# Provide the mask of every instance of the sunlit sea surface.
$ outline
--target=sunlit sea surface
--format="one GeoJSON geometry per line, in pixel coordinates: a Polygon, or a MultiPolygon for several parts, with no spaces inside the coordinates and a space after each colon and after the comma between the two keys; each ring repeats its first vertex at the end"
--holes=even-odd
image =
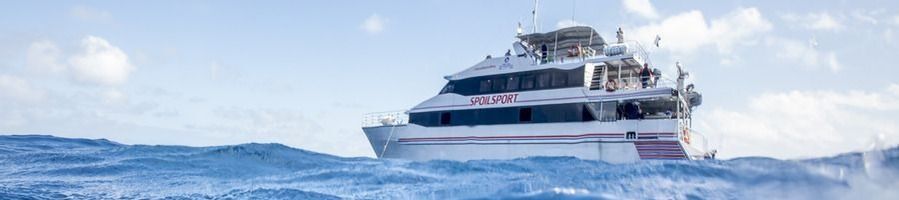
{"type": "Polygon", "coordinates": [[[899,199],[899,148],[848,153],[832,157],[797,160],[782,160],[760,157],[699,161],[644,161],[627,164],[615,164],[565,157],[534,157],[514,160],[444,161],[415,162],[400,160],[380,160],[369,158],[345,158],[292,148],[279,144],[250,144],[204,147],[125,145],[106,140],[75,139],[38,135],[0,136],[0,199],[351,199],[899,199]]]}

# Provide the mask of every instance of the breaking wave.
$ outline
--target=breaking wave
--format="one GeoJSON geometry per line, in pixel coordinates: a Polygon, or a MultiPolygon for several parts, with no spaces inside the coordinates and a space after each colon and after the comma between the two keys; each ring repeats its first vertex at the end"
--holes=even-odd
{"type": "Polygon", "coordinates": [[[280,144],[251,144],[205,147],[126,145],[106,140],[74,139],[40,135],[0,136],[0,170],[0,199],[144,199],[447,199],[742,199],[899,199],[899,148],[848,153],[832,157],[798,160],[782,160],[760,157],[699,161],[644,161],[628,164],[612,164],[566,157],[534,157],[514,160],[446,161],[417,162],[398,160],[379,160],[368,158],[346,158],[291,148],[280,144]]]}

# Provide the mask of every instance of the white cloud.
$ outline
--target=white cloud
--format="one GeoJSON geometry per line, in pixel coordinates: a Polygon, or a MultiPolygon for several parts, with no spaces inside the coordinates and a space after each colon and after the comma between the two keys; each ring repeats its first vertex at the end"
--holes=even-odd
{"type": "Polygon", "coordinates": [[[820,68],[824,67],[834,72],[838,72],[842,67],[836,56],[835,52],[822,52],[817,49],[815,44],[801,42],[794,40],[776,37],[769,37],[766,41],[767,46],[771,49],[777,49],[774,56],[789,62],[794,62],[810,69],[820,68]]]}
{"type": "Polygon", "coordinates": [[[637,14],[644,18],[653,19],[658,18],[659,16],[652,4],[647,0],[623,0],[622,2],[624,6],[626,11],[632,13],[637,14]]]}
{"type": "Polygon", "coordinates": [[[32,86],[25,80],[21,78],[3,74],[0,74],[0,99],[9,100],[16,102],[31,103],[40,101],[44,98],[45,94],[41,91],[32,86]]]}
{"type": "Polygon", "coordinates": [[[751,99],[745,110],[714,109],[706,115],[700,115],[699,125],[712,137],[711,142],[720,141],[720,151],[728,157],[749,156],[770,156],[780,158],[789,158],[832,155],[843,152],[865,150],[875,136],[882,134],[887,136],[885,143],[892,144],[899,143],[899,119],[895,115],[899,109],[899,85],[892,84],[884,91],[848,91],[844,92],[826,91],[794,91],[778,93],[766,93],[751,99]]]}
{"type": "Polygon", "coordinates": [[[851,13],[851,16],[857,20],[861,22],[868,23],[874,25],[878,24],[880,22],[873,16],[878,15],[879,11],[871,11],[867,12],[863,10],[856,10],[851,13]]]}
{"type": "Polygon", "coordinates": [[[899,26],[899,15],[895,15],[897,16],[894,16],[892,20],[893,24],[899,26]]]}
{"type": "Polygon", "coordinates": [[[755,36],[773,29],[771,23],[762,16],[758,9],[754,8],[739,8],[720,18],[711,20],[710,24],[707,24],[702,12],[695,10],[675,15],[662,20],[660,23],[655,23],[636,28],[633,35],[639,41],[644,44],[651,44],[657,35],[660,35],[664,42],[662,48],[679,53],[690,53],[703,46],[710,45],[716,46],[719,51],[723,53],[728,53],[734,45],[741,44],[755,44],[755,36]]]}
{"type": "Polygon", "coordinates": [[[755,8],[742,8],[734,11],[719,19],[712,20],[709,30],[712,34],[714,40],[717,40],[716,44],[720,51],[727,52],[736,44],[740,44],[753,43],[748,40],[761,33],[769,31],[772,29],[771,23],[762,17],[761,12],[755,8]]]}
{"type": "Polygon", "coordinates": [[[214,81],[222,80],[229,81],[246,81],[245,73],[240,68],[218,60],[215,60],[209,63],[208,70],[210,79],[214,81]]]}
{"type": "Polygon", "coordinates": [[[114,89],[108,89],[101,94],[104,103],[106,103],[112,105],[118,104],[122,104],[127,102],[127,96],[123,93],[121,91],[114,89]]]}
{"type": "MultiPolygon", "coordinates": [[[[645,44],[651,44],[657,34],[661,36],[663,43],[663,48],[677,52],[691,52],[703,45],[714,43],[714,40],[710,40],[709,35],[710,35],[708,26],[705,21],[703,14],[699,11],[692,11],[684,13],[678,14],[667,18],[656,24],[652,24],[636,28],[633,35],[639,41],[645,44]]],[[[626,40],[628,36],[626,31],[625,33],[626,40]]]]}
{"type": "Polygon", "coordinates": [[[843,68],[842,67],[839,61],[837,60],[836,55],[835,53],[831,51],[827,55],[827,65],[832,72],[836,72],[843,68]]]}
{"type": "Polygon", "coordinates": [[[377,14],[372,14],[372,15],[365,19],[361,25],[360,24],[360,28],[364,30],[366,32],[371,34],[375,34],[379,33],[383,31],[388,20],[384,18],[377,14]]]}
{"type": "Polygon", "coordinates": [[[217,80],[219,77],[220,72],[222,68],[221,64],[218,63],[220,62],[212,62],[210,65],[209,69],[210,73],[210,76],[212,80],[217,80]]]}
{"type": "Polygon", "coordinates": [[[833,17],[828,14],[824,13],[816,15],[811,15],[815,18],[813,22],[809,25],[811,29],[826,30],[835,30],[842,29],[843,25],[836,21],[833,17]]]}
{"type": "Polygon", "coordinates": [[[65,65],[60,63],[59,61],[61,54],[61,50],[52,42],[48,40],[43,40],[32,43],[29,47],[26,56],[26,66],[30,69],[37,71],[44,72],[52,72],[50,73],[60,72],[65,69],[65,65]]]}
{"type": "Polygon", "coordinates": [[[564,20],[560,20],[562,21],[557,22],[556,26],[558,29],[570,27],[579,26],[587,26],[586,24],[572,20],[568,19],[564,20]]]}
{"type": "Polygon", "coordinates": [[[793,24],[797,24],[808,29],[815,30],[827,30],[834,31],[843,29],[844,25],[837,20],[831,15],[822,11],[821,13],[810,13],[805,15],[789,14],[783,16],[783,19],[789,23],[793,24]]]}
{"type": "Polygon", "coordinates": [[[80,5],[78,6],[74,6],[70,11],[70,15],[71,15],[78,19],[86,21],[104,23],[110,22],[112,18],[111,14],[109,12],[101,10],[92,7],[80,5]]]}
{"type": "Polygon", "coordinates": [[[135,68],[129,61],[127,55],[120,49],[102,38],[93,36],[88,36],[81,41],[82,52],[69,58],[69,62],[75,78],[80,81],[105,85],[117,85],[125,82],[130,74],[135,68]]]}
{"type": "Polygon", "coordinates": [[[894,39],[893,33],[893,29],[892,28],[888,28],[884,30],[883,35],[884,41],[887,43],[893,43],[894,39]]]}

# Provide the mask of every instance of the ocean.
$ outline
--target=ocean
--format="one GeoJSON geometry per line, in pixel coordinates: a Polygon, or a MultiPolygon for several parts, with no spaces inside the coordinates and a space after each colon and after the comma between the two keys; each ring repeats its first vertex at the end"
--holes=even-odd
{"type": "Polygon", "coordinates": [[[107,140],[64,138],[42,135],[0,135],[0,199],[899,199],[899,147],[847,153],[830,157],[793,160],[783,160],[761,157],[748,157],[723,160],[683,161],[643,161],[625,164],[616,164],[566,157],[534,157],[510,160],[481,160],[464,162],[439,160],[423,162],[399,160],[383,160],[361,157],[341,157],[298,149],[279,144],[249,144],[203,147],[151,145],[126,145],[107,140]]]}

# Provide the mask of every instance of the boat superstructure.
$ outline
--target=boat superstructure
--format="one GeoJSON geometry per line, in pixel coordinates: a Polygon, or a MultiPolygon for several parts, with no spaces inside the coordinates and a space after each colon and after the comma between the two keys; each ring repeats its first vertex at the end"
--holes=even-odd
{"type": "Polygon", "coordinates": [[[506,159],[535,156],[567,156],[618,163],[649,159],[701,159],[714,156],[706,151],[704,137],[691,129],[691,111],[701,104],[701,95],[684,81],[688,74],[677,64],[678,73],[671,77],[664,76],[654,67],[642,45],[633,41],[622,41],[607,43],[592,27],[576,26],[545,33],[519,34],[513,48],[503,56],[489,57],[460,72],[444,77],[448,81],[439,94],[407,110],[368,114],[364,117],[362,128],[379,158],[397,158],[415,160],[445,159],[449,160],[506,159]]]}

